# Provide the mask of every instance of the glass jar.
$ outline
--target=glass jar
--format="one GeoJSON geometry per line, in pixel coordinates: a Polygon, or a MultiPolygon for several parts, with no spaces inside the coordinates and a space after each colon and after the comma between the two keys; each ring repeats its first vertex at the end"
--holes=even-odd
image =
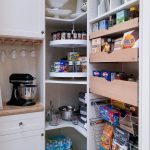
{"type": "Polygon", "coordinates": [[[129,13],[129,19],[133,19],[137,17],[139,17],[139,11],[138,7],[134,6],[130,8],[129,13]]]}

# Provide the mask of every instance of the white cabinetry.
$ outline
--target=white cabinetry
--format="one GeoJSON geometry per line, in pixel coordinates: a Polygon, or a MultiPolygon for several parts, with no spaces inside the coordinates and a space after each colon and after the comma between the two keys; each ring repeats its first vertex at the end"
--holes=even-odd
{"type": "Polygon", "coordinates": [[[34,38],[39,39],[44,38],[45,18],[44,12],[45,6],[45,1],[41,0],[1,0],[0,3],[0,21],[1,19],[0,28],[0,36],[4,36],[13,37],[11,36],[17,37],[34,38]]]}
{"type": "Polygon", "coordinates": [[[10,149],[14,150],[18,150],[22,149],[23,150],[35,150],[33,149],[40,150],[44,150],[45,143],[44,132],[44,114],[43,112],[39,112],[37,113],[33,113],[21,115],[18,115],[3,117],[0,118],[0,149],[3,150],[10,150],[10,149]]]}

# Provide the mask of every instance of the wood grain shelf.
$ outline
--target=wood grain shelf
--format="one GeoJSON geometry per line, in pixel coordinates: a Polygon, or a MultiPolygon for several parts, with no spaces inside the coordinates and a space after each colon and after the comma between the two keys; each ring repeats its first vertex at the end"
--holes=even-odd
{"type": "Polygon", "coordinates": [[[98,30],[100,31],[92,32],[90,35],[90,39],[92,39],[105,36],[109,36],[111,35],[125,32],[139,27],[139,18],[135,18],[135,19],[130,20],[123,23],[118,24],[112,27],[107,30],[98,30]]]}
{"type": "Polygon", "coordinates": [[[127,81],[119,80],[107,81],[106,79],[98,77],[90,77],[90,92],[91,92],[95,94],[103,96],[114,99],[120,101],[124,102],[125,103],[130,104],[134,106],[138,106],[138,83],[136,82],[127,81]]]}
{"type": "Polygon", "coordinates": [[[112,51],[114,52],[107,54],[109,53],[104,52],[92,53],[90,55],[90,62],[137,62],[138,60],[138,48],[131,48],[127,49],[123,49],[115,51],[112,51]]]}

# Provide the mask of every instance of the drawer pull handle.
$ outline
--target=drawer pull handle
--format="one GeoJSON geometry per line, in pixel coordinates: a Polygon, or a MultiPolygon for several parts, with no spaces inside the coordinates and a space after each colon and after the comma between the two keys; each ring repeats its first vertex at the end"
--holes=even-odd
{"type": "Polygon", "coordinates": [[[44,133],[41,133],[41,136],[44,136],[44,133]]]}
{"type": "Polygon", "coordinates": [[[23,126],[23,123],[21,122],[20,121],[19,126],[23,126]]]}

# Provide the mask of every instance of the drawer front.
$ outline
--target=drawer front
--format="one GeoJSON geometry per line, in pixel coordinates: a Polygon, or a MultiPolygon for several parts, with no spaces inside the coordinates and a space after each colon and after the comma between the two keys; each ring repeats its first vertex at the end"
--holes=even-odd
{"type": "Polygon", "coordinates": [[[30,131],[41,129],[44,129],[44,114],[42,111],[42,115],[40,112],[40,114],[35,113],[20,115],[5,117],[1,117],[0,120],[0,135],[5,135],[17,133],[21,132],[30,131]]]}

